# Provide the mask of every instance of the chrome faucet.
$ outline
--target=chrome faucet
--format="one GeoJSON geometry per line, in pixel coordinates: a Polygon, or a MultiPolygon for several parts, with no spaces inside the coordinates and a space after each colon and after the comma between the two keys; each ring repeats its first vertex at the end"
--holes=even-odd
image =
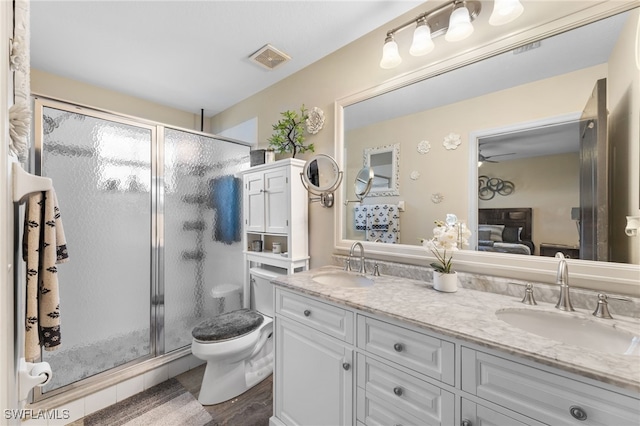
{"type": "Polygon", "coordinates": [[[555,256],[559,261],[557,273],[556,283],[560,285],[560,294],[559,299],[555,307],[558,309],[565,311],[574,311],[573,307],[570,300],[570,292],[568,272],[568,267],[564,256],[561,252],[557,252],[555,256]]]}
{"type": "Polygon", "coordinates": [[[350,266],[350,261],[354,254],[354,249],[357,247],[361,248],[360,249],[360,264],[359,273],[364,274],[366,274],[365,265],[364,249],[363,245],[359,242],[354,242],[352,246],[351,247],[349,255],[349,264],[350,266]]]}

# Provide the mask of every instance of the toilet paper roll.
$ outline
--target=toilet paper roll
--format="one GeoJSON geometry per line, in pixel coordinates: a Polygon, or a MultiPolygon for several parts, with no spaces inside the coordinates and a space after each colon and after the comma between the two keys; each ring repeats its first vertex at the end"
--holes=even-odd
{"type": "Polygon", "coordinates": [[[38,384],[37,386],[43,386],[50,382],[52,378],[52,371],[49,362],[41,362],[36,364],[35,364],[29,374],[33,377],[38,377],[43,378],[44,376],[44,381],[38,384]]]}
{"type": "Polygon", "coordinates": [[[637,236],[640,228],[640,216],[626,216],[627,224],[626,222],[625,233],[628,236],[637,236]]]}

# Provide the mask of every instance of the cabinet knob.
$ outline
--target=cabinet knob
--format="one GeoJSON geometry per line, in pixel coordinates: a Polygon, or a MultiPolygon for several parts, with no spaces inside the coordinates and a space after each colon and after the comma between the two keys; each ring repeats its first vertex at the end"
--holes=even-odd
{"type": "Polygon", "coordinates": [[[464,419],[462,420],[460,425],[463,426],[472,426],[472,422],[471,421],[467,419],[464,419]]]}
{"type": "Polygon", "coordinates": [[[346,362],[342,364],[343,369],[347,371],[350,369],[350,364],[346,362]]]}
{"type": "Polygon", "coordinates": [[[393,347],[396,352],[402,352],[404,348],[402,344],[400,343],[395,343],[393,347]]]}
{"type": "Polygon", "coordinates": [[[311,311],[309,310],[304,310],[303,314],[305,315],[303,316],[309,317],[311,315],[311,311]]]}
{"type": "Polygon", "coordinates": [[[583,421],[587,419],[587,414],[585,410],[578,406],[571,406],[569,410],[571,415],[571,416],[580,421],[583,421]]]}
{"type": "Polygon", "coordinates": [[[403,389],[400,387],[394,387],[393,391],[395,395],[400,396],[402,396],[403,392],[403,389]]]}

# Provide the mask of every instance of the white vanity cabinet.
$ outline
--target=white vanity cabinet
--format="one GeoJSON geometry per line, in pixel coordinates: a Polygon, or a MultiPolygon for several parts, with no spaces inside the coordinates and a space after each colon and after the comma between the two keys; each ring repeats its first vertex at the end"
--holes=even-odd
{"type": "Polygon", "coordinates": [[[275,293],[275,342],[276,360],[274,374],[274,415],[283,425],[332,425],[339,426],[352,424],[354,359],[353,358],[353,312],[301,296],[277,289],[275,293]]]}
{"type": "Polygon", "coordinates": [[[601,425],[630,426],[640,424],[640,394],[629,391],[496,350],[479,346],[467,341],[443,335],[402,321],[397,315],[393,318],[350,307],[348,303],[329,302],[288,288],[276,286],[275,336],[274,415],[271,420],[271,426],[292,425],[439,425],[486,426],[601,425]]]}

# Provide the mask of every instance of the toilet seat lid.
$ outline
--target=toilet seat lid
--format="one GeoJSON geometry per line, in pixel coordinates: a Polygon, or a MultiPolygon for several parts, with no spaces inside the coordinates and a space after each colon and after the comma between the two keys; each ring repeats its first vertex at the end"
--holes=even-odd
{"type": "Polygon", "coordinates": [[[264,317],[256,311],[247,309],[240,309],[210,318],[203,321],[192,330],[192,335],[196,340],[212,342],[231,339],[239,337],[249,333],[258,328],[264,321],[264,317]]]}

